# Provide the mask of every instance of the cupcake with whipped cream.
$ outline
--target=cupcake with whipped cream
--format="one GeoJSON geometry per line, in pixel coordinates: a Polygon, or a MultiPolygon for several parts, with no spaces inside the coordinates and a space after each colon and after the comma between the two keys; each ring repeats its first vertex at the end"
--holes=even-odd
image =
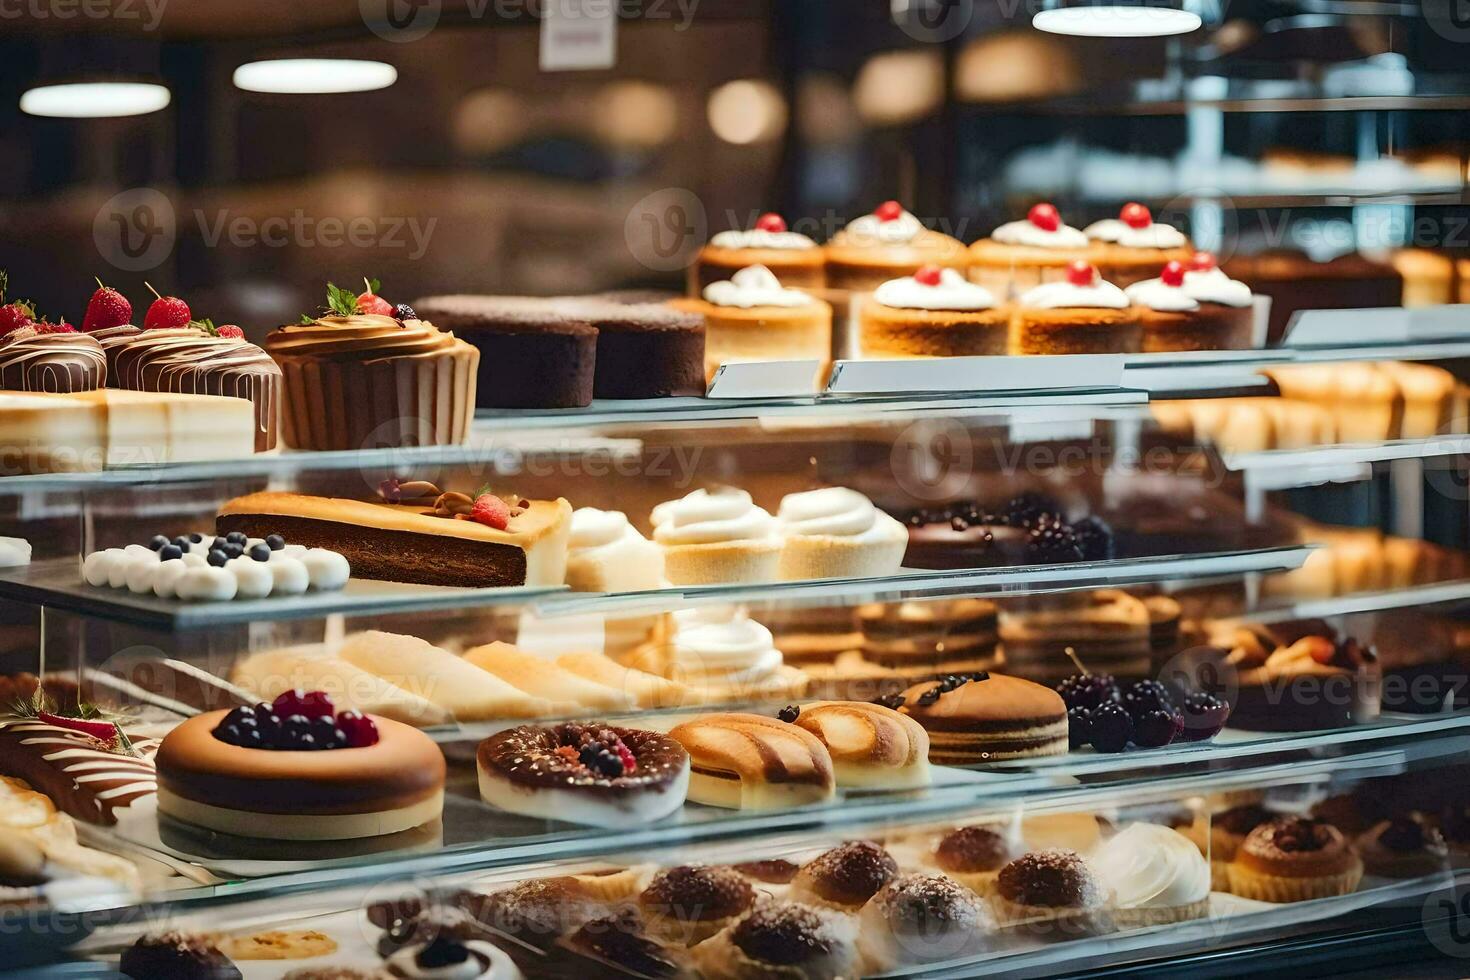
{"type": "Polygon", "coordinates": [[[702,700],[712,703],[801,697],[810,683],[806,673],[785,663],[769,629],[746,616],[742,610],[729,607],[709,607],[679,611],[666,617],[652,639],[625,658],[625,665],[677,681],[700,692],[702,700]]]}
{"type": "Polygon", "coordinates": [[[1134,823],[1100,845],[1090,857],[1089,863],[1113,897],[1113,919],[1119,929],[1136,928],[1201,918],[1208,914],[1211,885],[1211,867],[1195,844],[1177,831],[1157,824],[1134,823]]]}
{"type": "Polygon", "coordinates": [[[371,448],[455,444],[465,441],[473,417],[480,352],[473,346],[421,319],[407,306],[393,306],[369,291],[358,296],[331,284],[325,313],[283,326],[268,335],[264,347],[282,371],[282,440],[293,449],[348,450],[371,448]]]}
{"type": "Polygon", "coordinates": [[[871,292],[888,280],[912,274],[924,266],[936,266],[964,271],[968,265],[967,251],[963,243],[948,235],[928,229],[896,200],[882,202],[872,213],[855,219],[829,241],[825,248],[828,286],[864,293],[871,292]]]}
{"type": "Polygon", "coordinates": [[[1141,348],[1141,311],[1135,307],[1122,289],[1101,279],[1095,267],[1080,259],[1068,267],[1066,281],[1045,283],[1028,290],[1021,295],[1013,312],[1011,331],[1011,350],[1017,354],[1082,354],[1136,352],[1141,348]]]}
{"type": "Polygon", "coordinates": [[[781,214],[770,212],[761,215],[750,230],[734,229],[719,232],[701,249],[689,271],[689,294],[698,297],[705,288],[713,283],[730,279],[739,270],[755,265],[763,265],[788,287],[818,290],[826,285],[825,258],[822,248],[809,236],[790,230],[781,214]]]}
{"type": "Polygon", "coordinates": [[[702,290],[702,299],[676,299],[671,304],[704,315],[706,324],[705,355],[706,381],[712,381],[720,366],[728,362],[809,359],[822,361],[818,378],[825,378],[831,354],[832,310],[827,303],[800,290],[787,288],[767,266],[754,264],[736,271],[729,280],[714,282],[702,290]]]}
{"type": "Polygon", "coordinates": [[[777,581],[783,543],[775,517],[754,504],[748,491],[723,486],[713,490],[698,489],[679,499],[660,504],[652,510],[653,540],[663,550],[666,577],[673,585],[692,585],[766,582],[777,581]]]}
{"type": "MultiPolygon", "coordinates": [[[[1170,261],[1163,269],[1159,277],[1136,282],[1126,287],[1125,294],[1141,312],[1142,348],[1145,352],[1159,352],[1240,349],[1250,345],[1251,313],[1248,288],[1246,306],[1236,308],[1212,302],[1208,311],[1185,284],[1190,274],[1182,262],[1170,261]]],[[[1207,284],[1202,292],[1211,292],[1207,284]]]]}
{"type": "Polygon", "coordinates": [[[1066,280],[1068,266],[1077,261],[1093,261],[1098,251],[1083,231],[1065,224],[1054,205],[1044,202],[1031,206],[1025,219],[1006,223],[996,228],[989,237],[975,242],[969,250],[971,280],[985,287],[1001,300],[1009,300],[1038,285],[1066,280]]]}
{"type": "Polygon", "coordinates": [[[839,486],[785,495],[779,506],[777,517],[783,544],[779,565],[779,577],[784,580],[869,577],[894,574],[901,565],[908,539],[907,529],[895,519],[877,508],[868,497],[854,490],[839,486]]]}
{"type": "Polygon", "coordinates": [[[1154,221],[1148,207],[1136,202],[1129,202],[1122,207],[1117,218],[1100,220],[1087,226],[1083,233],[1097,246],[1094,260],[1105,278],[1123,287],[1158,276],[1166,264],[1172,261],[1187,262],[1193,250],[1186,236],[1175,227],[1154,221]]]}
{"type": "Polygon", "coordinates": [[[861,350],[865,357],[921,357],[1007,354],[1008,346],[1009,311],[998,303],[989,289],[967,280],[961,272],[932,265],[920,268],[912,275],[883,282],[862,305],[859,314],[861,350]]]}
{"type": "Polygon", "coordinates": [[[1191,254],[1185,265],[1183,290],[1201,305],[1196,318],[1200,330],[1210,335],[1217,349],[1245,349],[1251,347],[1255,314],[1255,296],[1247,284],[1229,277],[1218,265],[1217,259],[1212,253],[1202,251],[1191,254]]]}
{"type": "Polygon", "coordinates": [[[566,584],[574,591],[597,592],[629,592],[661,588],[664,578],[664,560],[661,548],[643,536],[629,521],[624,512],[582,507],[572,513],[566,577],[566,584]]]}

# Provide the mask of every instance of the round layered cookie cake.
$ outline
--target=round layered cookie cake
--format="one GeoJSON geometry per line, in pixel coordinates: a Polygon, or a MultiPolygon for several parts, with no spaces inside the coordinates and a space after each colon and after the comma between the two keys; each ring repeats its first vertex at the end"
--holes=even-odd
{"type": "Polygon", "coordinates": [[[429,737],[410,726],[376,716],[336,711],[330,699],[322,693],[290,691],[268,704],[207,712],[190,718],[165,736],[156,757],[159,814],[180,822],[237,837],[298,841],[331,841],[376,837],[414,829],[441,817],[446,766],[442,753],[429,737]]]}
{"type": "Polygon", "coordinates": [[[1068,749],[1067,707],[1057,692],[1024,679],[982,672],[973,675],[948,677],[941,681],[918,684],[904,692],[900,710],[924,726],[930,736],[930,759],[931,763],[960,765],[1067,753],[1068,749]]]}
{"type": "Polygon", "coordinates": [[[686,799],[690,776],[690,755],[672,738],[654,732],[590,723],[569,723],[552,726],[520,726],[484,739],[477,752],[480,793],[486,802],[502,810],[533,817],[615,828],[640,827],[676,811],[686,799]]]}
{"type": "Polygon", "coordinates": [[[1009,315],[986,287],[969,282],[960,271],[932,266],[921,267],[913,275],[885,281],[859,309],[860,342],[864,357],[921,357],[1007,354],[1009,315]]]}

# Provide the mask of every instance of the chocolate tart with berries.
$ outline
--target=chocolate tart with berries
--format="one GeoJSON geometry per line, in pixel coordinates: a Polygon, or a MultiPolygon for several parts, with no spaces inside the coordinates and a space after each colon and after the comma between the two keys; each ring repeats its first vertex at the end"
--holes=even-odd
{"type": "Polygon", "coordinates": [[[1356,838],[1355,847],[1362,859],[1367,873],[1394,878],[1409,878],[1433,875],[1447,870],[1449,866],[1449,850],[1441,831],[1414,813],[1383,820],[1356,838]]]}
{"type": "Polygon", "coordinates": [[[218,535],[234,532],[262,538],[275,534],[308,548],[327,548],[346,557],[354,577],[416,584],[467,587],[558,585],[564,583],[572,508],[565,499],[528,501],[513,495],[443,493],[427,482],[390,480],[381,485],[378,502],[271,492],[251,494],[226,502],[215,521],[218,535]]]}
{"type": "Polygon", "coordinates": [[[789,230],[782,215],[769,212],[760,215],[751,230],[733,229],[717,233],[702,247],[688,271],[688,294],[696,297],[711,283],[730,279],[735,272],[752,265],[762,265],[771,270],[781,282],[791,288],[819,290],[826,286],[826,262],[823,249],[808,236],[789,230]]]}
{"type": "Polygon", "coordinates": [[[481,356],[477,348],[421,319],[408,305],[394,306],[376,294],[375,283],[359,296],[329,283],[328,307],[323,314],[281,327],[266,336],[265,349],[280,367],[283,376],[282,439],[291,448],[315,450],[350,450],[387,447],[457,444],[466,439],[474,411],[481,356]]]}
{"type": "Polygon", "coordinates": [[[211,712],[189,718],[165,737],[157,752],[159,814],[179,822],[236,837],[298,841],[350,840],[393,834],[434,822],[441,816],[446,765],[442,753],[430,738],[412,727],[380,717],[337,711],[325,693],[285,692],[272,703],[211,712]]]}
{"type": "Polygon", "coordinates": [[[486,803],[506,811],[537,818],[613,828],[640,827],[669,815],[682,806],[687,795],[690,772],[690,756],[677,741],[659,733],[592,723],[568,723],[552,726],[519,726],[484,739],[477,752],[480,793],[486,803]]]}
{"type": "Polygon", "coordinates": [[[895,516],[909,528],[909,545],[904,556],[904,566],[933,569],[951,569],[1108,560],[1115,555],[1112,529],[1098,517],[1087,517],[1070,522],[1065,519],[1062,504],[1043,494],[1027,491],[996,510],[972,500],[955,501],[944,505],[897,512],[895,516]]]}
{"type": "Polygon", "coordinates": [[[1282,903],[1345,895],[1356,889],[1364,871],[1363,863],[1341,831],[1327,823],[1296,816],[1281,816],[1260,824],[1247,835],[1229,866],[1230,889],[1233,894],[1253,900],[1282,903]]]}
{"type": "Polygon", "coordinates": [[[983,673],[950,677],[916,685],[901,694],[902,703],[890,704],[919,722],[930,734],[930,763],[960,765],[1062,754],[1069,750],[1067,708],[1060,695],[1046,687],[1017,677],[983,673]]]}

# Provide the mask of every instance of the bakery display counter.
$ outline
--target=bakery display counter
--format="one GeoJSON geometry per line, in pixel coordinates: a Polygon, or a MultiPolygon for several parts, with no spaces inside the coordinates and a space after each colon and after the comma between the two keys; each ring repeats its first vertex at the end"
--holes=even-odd
{"type": "Polygon", "coordinates": [[[755,976],[780,964],[809,976],[974,976],[977,972],[1034,975],[1133,966],[1207,951],[1212,957],[1330,930],[1368,933],[1394,922],[1430,926],[1422,944],[1444,939],[1445,897],[1466,885],[1464,791],[1454,757],[1381,751],[1296,766],[1229,771],[1153,783],[980,799],[940,807],[870,812],[832,824],[761,828],[733,840],[605,839],[596,851],[508,852],[479,866],[426,861],[402,875],[323,875],[314,889],[295,888],[289,880],[246,882],[203,900],[158,898],[138,920],[99,923],[66,956],[79,975],[161,976],[184,963],[264,977],[299,970],[379,970],[409,963],[474,962],[489,976],[730,976],[733,964],[755,976]]]}

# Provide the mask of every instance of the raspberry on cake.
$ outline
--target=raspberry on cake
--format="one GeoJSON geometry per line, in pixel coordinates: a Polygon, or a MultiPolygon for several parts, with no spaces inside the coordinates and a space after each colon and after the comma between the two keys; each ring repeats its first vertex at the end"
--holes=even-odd
{"type": "Polygon", "coordinates": [[[157,754],[159,813],[183,823],[238,837],[302,841],[345,840],[393,834],[438,820],[442,811],[446,761],[435,743],[416,729],[385,718],[336,711],[331,699],[320,692],[290,691],[268,704],[209,712],[188,719],[164,737],[157,754]]]}
{"type": "Polygon", "coordinates": [[[1149,352],[1242,349],[1249,346],[1253,314],[1251,298],[1247,288],[1243,303],[1200,302],[1200,295],[1240,299],[1231,287],[1244,285],[1237,283],[1221,284],[1212,279],[1204,279],[1214,259],[1207,253],[1197,253],[1190,262],[1198,261],[1200,268],[1192,272],[1183,262],[1169,261],[1156,278],[1137,281],[1125,289],[1126,295],[1141,312],[1143,351],[1149,352]],[[1197,277],[1191,285],[1190,275],[1197,277]]]}
{"type": "Polygon", "coordinates": [[[886,281],[913,274],[926,265],[963,271],[969,266],[965,245],[951,236],[925,228],[918,218],[904,209],[898,201],[882,202],[871,214],[858,217],[831,238],[825,248],[828,285],[835,289],[864,293],[873,291],[886,281]]]}
{"type": "Polygon", "coordinates": [[[990,290],[968,281],[962,272],[926,265],[909,277],[884,281],[860,307],[860,343],[863,356],[888,357],[909,357],[1002,355],[1008,352],[1009,311],[999,305],[990,290]]]}

